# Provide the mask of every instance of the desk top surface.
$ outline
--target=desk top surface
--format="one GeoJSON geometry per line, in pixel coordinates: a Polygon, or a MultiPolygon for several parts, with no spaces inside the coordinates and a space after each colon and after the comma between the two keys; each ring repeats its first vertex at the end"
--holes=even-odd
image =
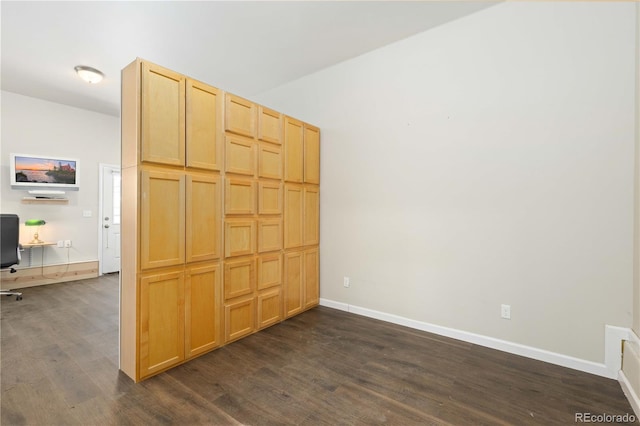
{"type": "Polygon", "coordinates": [[[54,242],[43,242],[41,243],[22,243],[22,246],[25,247],[31,247],[48,246],[55,245],[58,243],[54,242]]]}

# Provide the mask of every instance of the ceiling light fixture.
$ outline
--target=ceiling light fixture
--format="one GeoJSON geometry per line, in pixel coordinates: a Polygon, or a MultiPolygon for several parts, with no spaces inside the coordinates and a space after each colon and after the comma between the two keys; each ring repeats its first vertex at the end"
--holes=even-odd
{"type": "Polygon", "coordinates": [[[102,72],[94,68],[86,66],[81,66],[79,65],[74,68],[77,74],[84,80],[89,83],[94,84],[98,83],[103,79],[104,75],[102,72]]]}

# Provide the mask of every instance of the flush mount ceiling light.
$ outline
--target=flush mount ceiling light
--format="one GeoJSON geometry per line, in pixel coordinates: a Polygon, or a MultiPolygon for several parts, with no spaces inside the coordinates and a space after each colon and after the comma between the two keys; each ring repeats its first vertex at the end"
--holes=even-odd
{"type": "Polygon", "coordinates": [[[104,75],[102,72],[94,68],[86,66],[81,66],[79,65],[74,68],[77,74],[84,80],[89,83],[94,84],[99,82],[103,79],[104,75]]]}

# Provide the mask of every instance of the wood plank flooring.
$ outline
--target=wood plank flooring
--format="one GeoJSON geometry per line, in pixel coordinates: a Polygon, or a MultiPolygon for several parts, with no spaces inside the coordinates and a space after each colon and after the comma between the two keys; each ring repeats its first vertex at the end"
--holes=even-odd
{"type": "Polygon", "coordinates": [[[118,275],[80,281],[23,289],[24,299],[1,297],[1,425],[146,425],[165,424],[188,425],[373,425],[378,424],[401,425],[555,425],[574,424],[575,413],[622,414],[634,412],[615,381],[328,308],[319,307],[136,385],[118,370],[118,275]]]}

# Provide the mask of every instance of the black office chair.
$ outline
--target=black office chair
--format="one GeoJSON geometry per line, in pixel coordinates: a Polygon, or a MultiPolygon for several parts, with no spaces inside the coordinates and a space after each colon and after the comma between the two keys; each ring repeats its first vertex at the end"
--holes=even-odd
{"type": "MultiPolygon", "coordinates": [[[[17,272],[13,267],[20,263],[21,258],[20,254],[19,233],[19,217],[14,214],[0,214],[0,269],[9,269],[11,274],[17,272]]],[[[16,300],[22,300],[22,293],[9,290],[0,290],[0,295],[12,296],[16,296],[16,300]]]]}

